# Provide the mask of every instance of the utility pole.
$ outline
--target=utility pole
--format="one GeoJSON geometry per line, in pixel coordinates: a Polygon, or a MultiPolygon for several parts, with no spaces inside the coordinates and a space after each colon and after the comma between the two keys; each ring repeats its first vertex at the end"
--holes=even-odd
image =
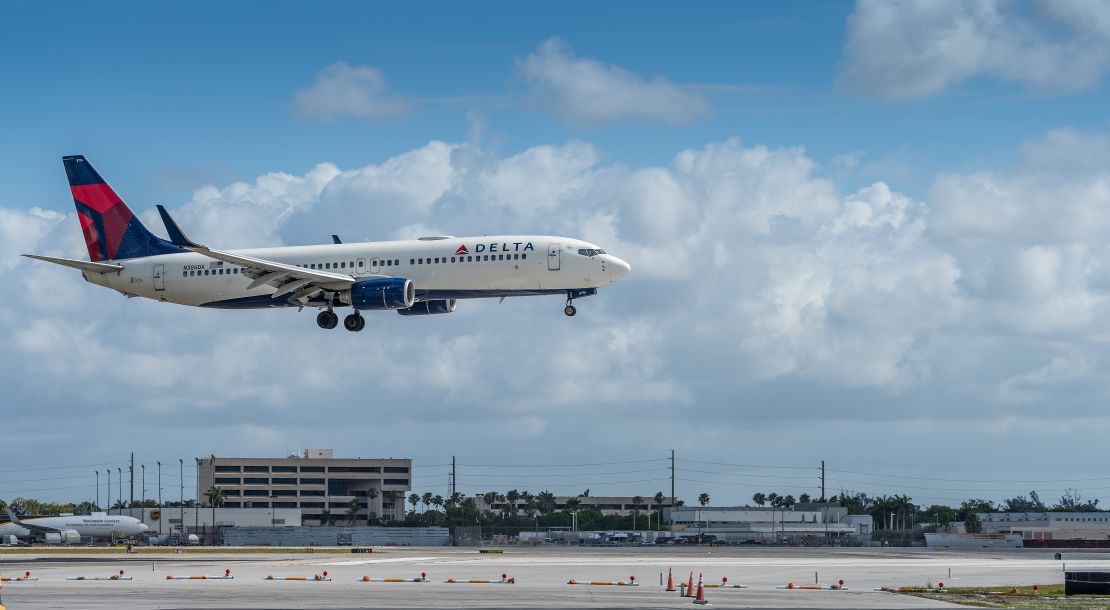
{"type": "Polygon", "coordinates": [[[99,503],[100,498],[99,495],[99,470],[95,471],[96,477],[96,504],[99,509],[100,504],[99,503]]]}
{"type": "Polygon", "coordinates": [[[141,464],[141,517],[143,522],[145,523],[146,514],[145,511],[145,495],[146,491],[145,482],[145,464],[141,464]]]}
{"type": "Polygon", "coordinates": [[[110,468],[106,469],[107,476],[106,491],[106,511],[110,511],[111,507],[110,494],[110,468]]]}
{"type": "Polygon", "coordinates": [[[452,499],[457,490],[457,480],[456,459],[454,455],[452,456],[451,473],[451,481],[450,492],[452,499]]]}
{"type": "Polygon", "coordinates": [[[184,534],[185,530],[184,521],[184,511],[183,488],[183,458],[179,458],[179,492],[180,520],[179,525],[180,533],[179,544],[184,544],[184,534]]]}
{"type": "Polygon", "coordinates": [[[130,509],[133,509],[134,505],[134,452],[131,453],[130,468],[130,497],[129,512],[129,516],[133,514],[133,513],[130,509]]]}
{"type": "Polygon", "coordinates": [[[675,490],[675,452],[672,448],[671,453],[671,467],[670,465],[671,473],[671,504],[672,510],[676,507],[675,490]]]}
{"type": "Polygon", "coordinates": [[[821,460],[821,495],[822,501],[827,501],[826,490],[825,462],[824,460],[821,460]]]}
{"type": "MultiPolygon", "coordinates": [[[[122,468],[117,466],[118,482],[118,502],[122,503],[122,468]]],[[[122,508],[121,511],[119,514],[122,514],[122,508]]]]}
{"type": "Polygon", "coordinates": [[[159,517],[159,535],[162,535],[162,523],[164,520],[161,514],[162,504],[162,495],[161,472],[161,464],[159,460],[157,463],[158,497],[159,517]]]}

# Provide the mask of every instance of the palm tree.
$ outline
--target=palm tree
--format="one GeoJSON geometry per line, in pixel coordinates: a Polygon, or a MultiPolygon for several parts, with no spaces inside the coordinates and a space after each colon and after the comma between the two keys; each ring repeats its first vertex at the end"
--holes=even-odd
{"type": "Polygon", "coordinates": [[[327,526],[331,520],[331,514],[329,508],[324,508],[321,513],[320,518],[320,526],[327,526]]]}
{"type": "Polygon", "coordinates": [[[411,503],[413,515],[416,511],[416,508],[420,501],[420,497],[415,493],[411,493],[408,498],[408,501],[410,505],[411,503]]]}
{"type": "Polygon", "coordinates": [[[379,497],[379,492],[377,488],[370,487],[367,491],[367,496],[369,500],[368,507],[368,525],[372,517],[376,518],[380,511],[374,506],[374,501],[379,497]]]}
{"type": "Polygon", "coordinates": [[[804,503],[808,503],[811,501],[811,497],[808,493],[804,493],[799,496],[798,501],[804,504],[804,503]]]}
{"type": "Polygon", "coordinates": [[[544,491],[537,496],[539,508],[541,514],[547,514],[553,512],[556,507],[555,495],[549,491],[544,491]]]}
{"type": "Polygon", "coordinates": [[[212,526],[215,527],[215,509],[219,506],[223,506],[225,495],[224,489],[213,485],[205,494],[212,509],[212,526]]]}
{"type": "Polygon", "coordinates": [[[706,506],[710,501],[710,497],[708,493],[702,492],[698,497],[698,501],[701,506],[706,506]]]}
{"type": "Polygon", "coordinates": [[[581,502],[578,498],[568,498],[565,504],[568,509],[575,508],[579,506],[581,502]]]}
{"type": "Polygon", "coordinates": [[[424,509],[426,512],[428,508],[432,501],[433,495],[431,492],[425,492],[421,498],[422,504],[424,505],[424,509]]]}
{"type": "Polygon", "coordinates": [[[361,501],[356,497],[351,500],[347,508],[347,514],[349,523],[352,527],[354,525],[354,521],[357,514],[362,507],[361,501]]]}
{"type": "Polygon", "coordinates": [[[578,497],[589,497],[590,493],[590,491],[588,488],[578,497]]]}
{"type": "Polygon", "coordinates": [[[788,495],[782,498],[781,499],[783,507],[789,506],[793,506],[796,502],[795,498],[791,495],[788,495]]]}
{"type": "Polygon", "coordinates": [[[772,505],[773,507],[777,507],[780,496],[776,492],[772,492],[766,495],[766,501],[772,505]]]}
{"type": "Polygon", "coordinates": [[[462,501],[463,497],[463,493],[455,491],[449,496],[450,507],[456,507],[460,505],[462,501]]]}
{"type": "Polygon", "coordinates": [[[520,498],[520,493],[517,489],[513,489],[508,491],[505,496],[509,503],[511,515],[515,517],[517,509],[516,503],[520,498]]]}
{"type": "Polygon", "coordinates": [[[499,494],[495,491],[489,491],[482,495],[482,500],[485,505],[491,513],[493,509],[493,505],[496,501],[499,494]]]}
{"type": "Polygon", "coordinates": [[[443,507],[445,502],[443,496],[436,494],[432,499],[432,504],[438,508],[443,507]]]}
{"type": "Polygon", "coordinates": [[[636,527],[638,516],[638,512],[640,505],[644,502],[644,498],[638,495],[633,497],[634,521],[634,531],[638,529],[636,527]]]}
{"type": "Polygon", "coordinates": [[[754,503],[763,508],[767,500],[767,496],[762,492],[758,492],[753,495],[752,499],[754,503]]]}

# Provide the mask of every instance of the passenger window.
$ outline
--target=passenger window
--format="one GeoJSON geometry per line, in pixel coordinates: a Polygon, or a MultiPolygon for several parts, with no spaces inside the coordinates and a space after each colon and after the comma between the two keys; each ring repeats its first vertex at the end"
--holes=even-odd
{"type": "Polygon", "coordinates": [[[455,257],[454,256],[450,257],[450,263],[455,263],[455,257]]]}
{"type": "Polygon", "coordinates": [[[424,264],[423,263],[423,259],[422,258],[418,258],[417,260],[417,264],[420,265],[424,264]]]}
{"type": "Polygon", "coordinates": [[[209,275],[209,270],[205,270],[204,273],[206,276],[209,275]]]}
{"type": "Polygon", "coordinates": [[[440,261],[439,257],[436,257],[435,259],[435,263],[438,264],[440,261]]]}
{"type": "Polygon", "coordinates": [[[346,262],[343,262],[340,264],[341,268],[346,268],[346,262]]]}
{"type": "Polygon", "coordinates": [[[415,264],[415,259],[410,259],[410,265],[411,265],[415,264]]]}
{"type": "Polygon", "coordinates": [[[521,256],[522,259],[526,259],[527,255],[526,253],[522,253],[521,256]]]}
{"type": "Polygon", "coordinates": [[[473,257],[471,256],[467,256],[467,262],[473,262],[473,257]]]}
{"type": "Polygon", "coordinates": [[[187,277],[188,275],[188,271],[183,271],[183,277],[187,277]]]}

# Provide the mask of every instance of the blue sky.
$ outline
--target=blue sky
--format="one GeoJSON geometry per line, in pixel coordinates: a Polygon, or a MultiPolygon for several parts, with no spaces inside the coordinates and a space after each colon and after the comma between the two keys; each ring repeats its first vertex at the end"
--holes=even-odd
{"type": "MultiPolygon", "coordinates": [[[[873,493],[900,491],[881,476],[966,472],[966,479],[996,481],[990,498],[1068,487],[1106,497],[1090,448],[1110,426],[1099,409],[1106,399],[1109,200],[1106,69],[1110,64],[1110,15],[1100,4],[976,2],[612,3],[336,3],[108,4],[91,11],[64,4],[7,3],[0,14],[13,27],[1,41],[0,154],[7,187],[0,197],[0,276],[14,292],[0,313],[0,331],[9,345],[0,379],[22,405],[21,422],[33,434],[1,451],[0,498],[27,490],[25,467],[115,463],[132,447],[150,462],[211,453],[279,454],[308,446],[335,446],[339,454],[411,455],[437,465],[453,452],[477,464],[589,464],[661,457],[674,448],[691,460],[748,465],[688,476],[679,493],[709,492],[722,502],[744,502],[761,485],[786,489],[792,479],[766,479],[776,464],[809,469],[821,459],[872,478],[841,474],[838,487],[873,493]],[[352,239],[390,239],[430,230],[456,234],[506,232],[564,233],[597,241],[633,263],[634,275],[583,306],[571,325],[551,299],[463,304],[455,315],[416,324],[384,315],[358,338],[319,332],[304,314],[201,312],[121,299],[17,256],[27,251],[82,254],[59,156],[84,153],[137,212],[168,204],[194,236],[222,247],[318,242],[337,231],[352,239]],[[1045,484],[1065,469],[1076,481],[1045,484]],[[1015,443],[1031,437],[1037,449],[1017,450],[1015,443]]],[[[963,497],[970,483],[922,485],[912,496],[925,503],[963,497]]],[[[64,479],[35,495],[91,495],[84,482],[64,479]]],[[[585,465],[567,486],[607,480],[585,465]]],[[[490,468],[483,483],[527,484],[490,468]]],[[[592,486],[636,494],[638,483],[592,486]]],[[[441,486],[441,466],[423,476],[441,486]]]]}

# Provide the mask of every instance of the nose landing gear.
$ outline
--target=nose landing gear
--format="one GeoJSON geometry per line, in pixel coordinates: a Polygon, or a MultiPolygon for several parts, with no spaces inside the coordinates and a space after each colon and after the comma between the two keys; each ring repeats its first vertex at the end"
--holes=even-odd
{"type": "Polygon", "coordinates": [[[336,327],[338,323],[338,317],[332,310],[328,309],[319,313],[317,317],[317,323],[320,328],[327,329],[332,329],[336,327]]]}
{"type": "Polygon", "coordinates": [[[364,329],[365,325],[365,318],[361,316],[357,311],[344,317],[344,326],[346,330],[353,332],[358,332],[364,329]]]}

